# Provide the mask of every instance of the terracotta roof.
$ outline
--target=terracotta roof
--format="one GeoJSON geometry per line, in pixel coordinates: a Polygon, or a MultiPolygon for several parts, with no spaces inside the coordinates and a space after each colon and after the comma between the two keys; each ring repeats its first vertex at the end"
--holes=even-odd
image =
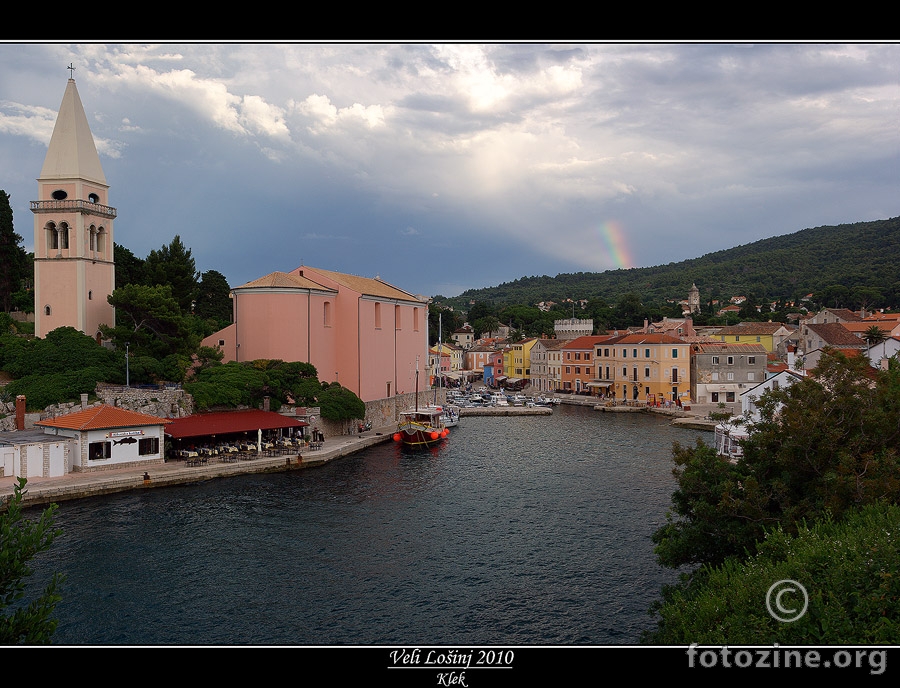
{"type": "Polygon", "coordinates": [[[309,289],[324,289],[333,290],[313,281],[309,279],[295,274],[276,271],[235,288],[236,289],[259,288],[286,288],[309,289]]]}
{"type": "Polygon", "coordinates": [[[827,323],[825,324],[809,324],[804,326],[817,335],[828,345],[836,347],[845,347],[858,348],[866,345],[860,338],[848,331],[846,327],[839,323],[827,323]]]}
{"type": "Polygon", "coordinates": [[[46,420],[37,421],[35,425],[43,427],[50,427],[71,429],[79,431],[169,424],[171,420],[107,405],[98,405],[73,413],[46,420]]]}
{"type": "Polygon", "coordinates": [[[173,420],[165,429],[166,434],[176,439],[214,435],[224,435],[245,432],[253,432],[283,428],[308,426],[307,422],[273,412],[253,409],[231,411],[203,413],[173,420]]]}
{"type": "Polygon", "coordinates": [[[591,335],[589,336],[581,336],[568,341],[562,348],[573,349],[591,349],[595,344],[613,339],[611,335],[591,335]]]}
{"type": "Polygon", "coordinates": [[[723,335],[729,336],[734,335],[769,335],[774,333],[783,327],[789,330],[792,328],[783,323],[777,322],[748,322],[732,326],[722,327],[716,334],[723,335]]]}
{"type": "Polygon", "coordinates": [[[611,344],[686,344],[686,340],[663,333],[632,333],[613,338],[608,341],[611,344]]]}
{"type": "Polygon", "coordinates": [[[766,349],[762,344],[756,343],[736,343],[714,342],[700,342],[692,345],[692,349],[696,352],[719,354],[717,353],[738,353],[767,355],[766,349]]]}
{"type": "Polygon", "coordinates": [[[378,278],[368,278],[304,266],[298,269],[291,274],[305,273],[308,269],[310,275],[310,279],[314,279],[317,273],[350,289],[366,295],[395,299],[421,302],[420,298],[413,295],[378,278]]]}

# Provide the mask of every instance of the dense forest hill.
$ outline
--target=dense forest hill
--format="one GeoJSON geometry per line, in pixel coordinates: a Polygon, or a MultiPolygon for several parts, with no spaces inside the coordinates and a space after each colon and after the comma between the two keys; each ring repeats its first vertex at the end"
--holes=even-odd
{"type": "Polygon", "coordinates": [[[646,304],[685,299],[692,283],[696,284],[704,304],[714,299],[727,301],[733,296],[752,294],[759,303],[768,300],[797,301],[808,294],[841,293],[870,288],[878,292],[872,307],[894,307],[900,304],[900,216],[884,220],[811,228],[704,255],[699,258],[654,267],[621,269],[599,273],[583,272],[536,277],[525,277],[493,287],[469,290],[453,298],[438,297],[441,303],[466,311],[471,302],[485,302],[500,306],[510,304],[535,304],[542,301],[562,302],[566,300],[601,299],[613,304],[626,294],[637,294],[646,304]]]}

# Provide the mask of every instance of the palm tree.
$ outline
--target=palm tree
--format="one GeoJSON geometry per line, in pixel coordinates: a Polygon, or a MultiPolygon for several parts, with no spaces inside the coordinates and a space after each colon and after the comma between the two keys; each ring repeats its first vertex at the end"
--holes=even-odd
{"type": "MultiPolygon", "coordinates": [[[[879,343],[887,342],[887,334],[877,325],[873,325],[863,332],[863,338],[867,343],[871,349],[879,343]]],[[[883,348],[883,358],[885,353],[883,348]]]]}

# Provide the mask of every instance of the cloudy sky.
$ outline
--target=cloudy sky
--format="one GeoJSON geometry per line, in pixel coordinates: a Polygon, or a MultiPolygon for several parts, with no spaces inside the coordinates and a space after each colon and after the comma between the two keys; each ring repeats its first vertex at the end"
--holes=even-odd
{"type": "Polygon", "coordinates": [[[415,294],[447,296],[524,277],[666,264],[810,227],[889,218],[900,214],[900,44],[632,44],[310,43],[76,44],[0,43],[0,188],[10,194],[16,230],[32,250],[33,216],[29,209],[71,65],[118,213],[114,239],[141,258],[180,235],[201,270],[219,270],[233,286],[302,264],[383,279],[415,294]]]}

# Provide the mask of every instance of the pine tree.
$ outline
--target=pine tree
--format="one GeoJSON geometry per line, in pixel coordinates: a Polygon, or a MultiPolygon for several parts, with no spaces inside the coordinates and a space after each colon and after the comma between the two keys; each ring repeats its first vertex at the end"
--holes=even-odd
{"type": "Polygon", "coordinates": [[[20,245],[24,238],[14,232],[13,215],[9,201],[10,195],[0,189],[0,304],[4,313],[11,309],[12,295],[20,290],[23,271],[26,264],[26,253],[20,245]]]}

